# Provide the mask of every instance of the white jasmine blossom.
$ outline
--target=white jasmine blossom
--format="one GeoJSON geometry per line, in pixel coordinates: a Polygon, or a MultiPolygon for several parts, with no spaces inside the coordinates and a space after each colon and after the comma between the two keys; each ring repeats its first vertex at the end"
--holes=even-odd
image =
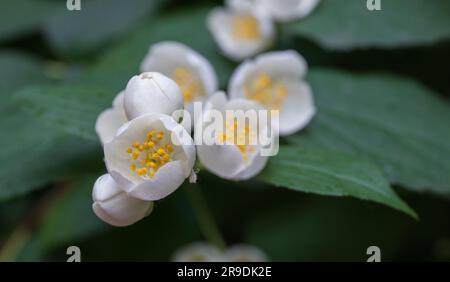
{"type": "Polygon", "coordinates": [[[123,125],[127,120],[124,110],[123,105],[123,92],[120,92],[115,98],[113,102],[113,107],[108,109],[104,111],[98,116],[95,127],[98,136],[102,144],[109,142],[113,138],[119,127],[123,125]]]}
{"type": "Polygon", "coordinates": [[[234,245],[223,251],[208,243],[200,242],[196,242],[180,248],[173,256],[172,261],[179,262],[267,262],[268,258],[266,254],[258,248],[254,246],[242,244],[234,245]]]}
{"type": "Polygon", "coordinates": [[[257,56],[254,60],[250,60],[243,63],[237,68],[230,79],[229,92],[231,98],[246,98],[257,102],[267,108],[280,111],[279,119],[281,136],[289,135],[305,127],[310,121],[316,112],[312,92],[310,86],[303,79],[307,71],[307,64],[303,57],[295,51],[280,51],[278,52],[271,52],[257,56]]]}
{"type": "Polygon", "coordinates": [[[227,7],[223,8],[215,8],[210,14],[207,21],[207,25],[215,40],[224,54],[233,60],[239,61],[252,56],[267,49],[273,42],[275,35],[275,30],[274,25],[264,10],[260,9],[253,9],[252,6],[245,3],[240,4],[236,1],[231,1],[227,7]]]}
{"type": "Polygon", "coordinates": [[[319,2],[319,0],[257,0],[259,6],[267,12],[271,16],[278,21],[284,22],[302,18],[308,15],[312,12],[319,2]]]}
{"type": "Polygon", "coordinates": [[[183,97],[179,87],[174,81],[160,73],[154,72],[145,72],[131,78],[128,83],[124,92],[124,107],[125,113],[128,119],[131,120],[145,114],[152,113],[157,113],[169,115],[178,110],[183,109],[183,97]]]}
{"type": "Polygon", "coordinates": [[[152,212],[153,207],[153,203],[148,201],[144,201],[130,196],[119,187],[109,174],[105,174],[97,179],[94,185],[92,195],[94,203],[93,204],[93,210],[98,217],[109,224],[116,226],[125,226],[130,225],[140,220],[152,212]]]}
{"type": "Polygon", "coordinates": [[[197,146],[198,158],[207,169],[213,173],[225,179],[238,180],[246,180],[256,175],[265,167],[268,157],[263,155],[261,151],[263,147],[256,139],[260,136],[267,134],[267,128],[257,124],[258,120],[248,123],[242,121],[234,118],[227,118],[227,112],[236,113],[234,112],[259,109],[263,109],[258,103],[244,99],[236,99],[228,101],[223,92],[218,92],[209,99],[206,103],[202,118],[196,123],[195,134],[203,135],[204,141],[202,144],[197,146]],[[221,128],[214,132],[213,136],[202,134],[208,130],[209,122],[215,112],[220,113],[220,116],[225,117],[220,125],[221,128]]]}
{"type": "Polygon", "coordinates": [[[146,114],[129,121],[122,126],[112,140],[104,144],[105,161],[109,173],[124,191],[137,198],[148,201],[159,200],[174,192],[191,174],[195,160],[195,147],[189,133],[170,116],[159,114],[146,114]]]}
{"type": "Polygon", "coordinates": [[[151,46],[148,53],[141,64],[141,71],[147,72],[149,71],[161,73],[175,81],[181,90],[184,100],[185,107],[191,112],[193,102],[202,100],[213,94],[218,88],[217,76],[212,66],[205,57],[183,44],[176,42],[167,41],[155,44],[151,46]]]}
{"type": "Polygon", "coordinates": [[[172,258],[172,261],[177,262],[220,262],[225,260],[223,255],[216,247],[206,243],[199,242],[193,243],[182,248],[175,252],[172,258]]]}
{"type": "Polygon", "coordinates": [[[237,244],[232,246],[226,250],[225,255],[227,259],[227,261],[232,262],[266,262],[269,260],[268,259],[267,255],[258,248],[254,246],[250,245],[241,244],[237,244]]]}

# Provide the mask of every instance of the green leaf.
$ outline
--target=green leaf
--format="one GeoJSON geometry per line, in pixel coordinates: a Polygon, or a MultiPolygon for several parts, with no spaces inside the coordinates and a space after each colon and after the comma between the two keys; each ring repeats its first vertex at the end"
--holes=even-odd
{"type": "Polygon", "coordinates": [[[130,0],[126,1],[118,0],[96,0],[87,2],[81,1],[81,11],[70,11],[66,9],[57,16],[50,19],[47,24],[45,30],[45,34],[51,46],[59,52],[64,54],[83,53],[88,53],[100,47],[110,40],[119,38],[122,34],[132,28],[145,17],[156,12],[163,0],[130,0]]]}
{"type": "Polygon", "coordinates": [[[327,49],[339,49],[344,50],[356,48],[366,48],[370,47],[391,48],[415,45],[426,45],[449,39],[450,35],[450,0],[395,0],[381,1],[382,11],[368,11],[365,0],[323,0],[316,10],[309,16],[299,21],[287,24],[286,29],[288,33],[312,39],[327,49]]]}
{"type": "MultiPolygon", "coordinates": [[[[3,99],[9,99],[12,94],[12,91],[22,86],[26,83],[36,83],[44,80],[43,70],[41,61],[29,55],[10,50],[2,50],[0,53],[0,74],[2,77],[2,82],[0,85],[0,96],[3,99]]],[[[0,111],[5,104],[2,103],[0,106],[0,111]]]]}
{"type": "Polygon", "coordinates": [[[55,246],[72,241],[82,240],[105,230],[108,230],[108,225],[97,218],[92,209],[92,188],[98,176],[83,176],[69,187],[45,212],[42,219],[42,223],[36,236],[38,237],[43,248],[50,249],[55,246]],[[78,222],[83,224],[73,224],[78,222]]]}
{"type": "Polygon", "coordinates": [[[68,133],[76,135],[90,140],[97,141],[97,137],[95,133],[95,122],[100,112],[111,106],[113,97],[117,93],[107,91],[106,87],[100,87],[88,84],[84,85],[72,84],[67,83],[62,85],[36,85],[25,88],[15,94],[15,99],[20,102],[23,109],[37,117],[46,124],[57,128],[68,133]]]}
{"type": "Polygon", "coordinates": [[[269,205],[263,210],[256,214],[243,225],[245,242],[259,247],[266,252],[272,261],[365,261],[370,257],[366,253],[367,248],[374,245],[380,247],[382,254],[382,261],[398,261],[412,259],[426,255],[431,259],[435,259],[436,241],[448,227],[447,223],[448,205],[445,201],[438,201],[424,197],[415,197],[415,206],[420,209],[421,221],[418,222],[387,209],[381,209],[371,204],[349,199],[334,200],[333,198],[310,196],[304,196],[299,199],[292,194],[290,198],[284,199],[283,205],[269,205]],[[412,250],[407,252],[403,250],[412,250]]]}
{"type": "Polygon", "coordinates": [[[139,66],[147,53],[150,45],[162,41],[177,41],[186,44],[207,58],[213,65],[218,75],[219,80],[224,87],[235,65],[221,56],[209,32],[206,27],[206,17],[213,7],[209,6],[195,6],[189,8],[164,14],[159,17],[144,24],[128,38],[104,55],[85,77],[86,80],[112,87],[116,91],[120,91],[125,87],[127,82],[131,77],[139,72],[139,66]]]}
{"type": "Polygon", "coordinates": [[[28,241],[20,251],[9,259],[23,261],[36,261],[49,260],[47,255],[57,247],[63,247],[64,250],[57,255],[59,261],[66,259],[65,252],[66,248],[79,242],[112,229],[112,228],[96,217],[92,209],[92,189],[96,179],[98,176],[85,175],[80,177],[76,181],[69,184],[64,184],[59,190],[49,194],[45,205],[42,209],[42,213],[39,218],[39,227],[35,232],[29,231],[28,241]]]}
{"type": "Polygon", "coordinates": [[[382,173],[376,166],[369,162],[352,157],[346,154],[310,147],[284,146],[280,146],[279,154],[271,158],[267,167],[258,177],[259,179],[269,183],[299,191],[324,195],[335,196],[349,196],[361,199],[368,200],[383,204],[401,211],[415,218],[418,218],[414,211],[396,195],[385,178],[382,173]]]}
{"type": "Polygon", "coordinates": [[[306,130],[296,135],[289,137],[288,141],[295,143],[308,143],[361,156],[377,163],[392,182],[420,191],[425,190],[441,194],[450,194],[450,132],[450,106],[433,93],[414,81],[390,75],[374,74],[357,75],[333,70],[313,69],[310,73],[308,79],[311,83],[318,108],[318,113],[306,130]]]}
{"type": "Polygon", "coordinates": [[[32,82],[45,81],[42,65],[38,60],[20,53],[2,52],[0,56],[0,76],[7,79],[1,81],[0,96],[3,102],[0,106],[0,130],[2,134],[0,141],[0,194],[0,200],[8,199],[34,190],[54,180],[61,180],[78,173],[93,170],[97,170],[101,161],[92,162],[88,164],[85,160],[95,156],[101,158],[99,145],[94,142],[87,142],[81,139],[68,136],[45,126],[20,110],[10,99],[13,91],[32,82]]]}
{"type": "Polygon", "coordinates": [[[90,158],[96,157],[101,160],[100,146],[93,142],[87,142],[81,139],[67,136],[61,133],[43,126],[38,122],[33,121],[32,117],[20,112],[15,106],[1,111],[0,116],[0,129],[3,133],[0,142],[0,182],[0,200],[6,199],[29,192],[55,180],[63,180],[71,176],[89,171],[96,171],[100,166],[101,161],[87,162],[90,158]]]}
{"type": "Polygon", "coordinates": [[[155,202],[154,210],[149,216],[130,226],[123,228],[114,228],[96,217],[92,209],[92,202],[91,193],[96,177],[87,176],[79,180],[60,198],[54,201],[44,215],[41,227],[15,259],[21,261],[62,261],[67,259],[65,253],[68,246],[75,245],[80,247],[82,254],[82,261],[122,261],[126,260],[143,261],[168,261],[177,249],[189,243],[201,240],[201,234],[196,224],[195,219],[184,193],[180,191],[161,201],[155,202]]]}
{"type": "Polygon", "coordinates": [[[0,42],[15,39],[28,33],[39,29],[49,16],[54,14],[59,6],[61,10],[66,8],[65,3],[58,3],[50,1],[40,0],[15,0],[13,1],[2,1],[2,5],[0,9],[0,42]]]}
{"type": "Polygon", "coordinates": [[[101,112],[110,106],[115,95],[126,86],[127,81],[134,75],[139,72],[139,66],[151,44],[164,40],[174,40],[186,43],[210,59],[223,79],[232,71],[232,64],[222,58],[218,53],[212,39],[206,36],[205,19],[210,8],[196,7],[180,13],[174,13],[147,24],[130,38],[100,59],[100,61],[81,81],[74,85],[38,85],[24,89],[15,95],[17,99],[25,109],[49,125],[69,133],[91,140],[97,140],[94,128],[96,119],[101,112]],[[191,36],[185,35],[192,32],[191,36]]]}

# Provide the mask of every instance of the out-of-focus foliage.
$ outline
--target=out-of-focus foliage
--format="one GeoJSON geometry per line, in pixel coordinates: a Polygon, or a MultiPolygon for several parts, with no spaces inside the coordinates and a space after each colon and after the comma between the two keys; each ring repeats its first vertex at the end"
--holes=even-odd
{"type": "MultiPolygon", "coordinates": [[[[408,259],[450,259],[450,212],[448,200],[450,178],[450,121],[448,73],[450,18],[449,2],[445,0],[382,0],[382,11],[368,12],[364,0],[323,0],[314,13],[301,20],[280,26],[280,39],[273,49],[297,49],[311,65],[307,79],[314,91],[318,113],[304,132],[282,140],[280,152],[257,179],[238,183],[222,180],[204,171],[199,174],[199,183],[228,243],[243,242],[257,245],[274,260],[366,260],[365,250],[370,245],[381,246],[383,260],[408,259]],[[419,222],[387,207],[353,199],[318,197],[312,193],[368,199],[420,217],[419,222]],[[394,192],[387,182],[400,187],[394,192]],[[435,198],[418,192],[431,191],[435,198]],[[427,88],[439,91],[442,97],[427,88]]],[[[151,44],[164,40],[180,41],[195,49],[210,60],[219,76],[221,88],[226,90],[228,78],[236,66],[221,55],[205,25],[207,14],[214,5],[222,5],[224,1],[144,0],[122,1],[82,0],[82,11],[67,11],[65,1],[38,0],[2,1],[0,12],[0,131],[0,259],[65,261],[65,249],[71,245],[81,246],[83,260],[168,260],[176,248],[196,240],[204,240],[185,195],[186,186],[157,204],[151,216],[128,228],[111,228],[95,217],[91,210],[91,190],[95,178],[104,172],[101,148],[94,131],[95,119],[102,110],[110,106],[113,98],[139,70],[139,65],[151,44]],[[69,74],[75,68],[78,76],[69,74]]]]}
{"type": "Polygon", "coordinates": [[[312,84],[319,109],[318,114],[306,132],[289,137],[289,141],[296,143],[308,142],[358,155],[364,156],[378,163],[393,183],[397,183],[415,190],[426,190],[445,195],[450,195],[450,158],[444,158],[443,155],[450,155],[450,107],[447,102],[441,99],[418,83],[391,75],[363,75],[344,73],[333,70],[312,70],[309,77],[312,84]]]}
{"type": "Polygon", "coordinates": [[[92,161],[92,156],[101,156],[98,152],[98,143],[88,142],[72,136],[67,136],[60,132],[52,130],[36,121],[32,117],[21,111],[11,99],[11,95],[15,89],[30,83],[46,80],[44,74],[44,66],[39,60],[20,53],[2,52],[0,56],[0,76],[2,76],[2,83],[0,87],[0,96],[3,102],[0,106],[0,127],[2,134],[0,141],[0,200],[23,194],[55,180],[65,179],[69,175],[83,173],[89,170],[93,163],[95,168],[99,161],[92,161]]]}
{"type": "Polygon", "coordinates": [[[278,154],[270,160],[269,165],[258,178],[273,184],[290,188],[298,191],[335,196],[352,196],[357,198],[379,202],[400,210],[415,217],[415,213],[390,189],[389,184],[379,169],[375,166],[368,162],[359,160],[345,154],[336,153],[332,151],[306,147],[299,148],[298,146],[281,146],[278,154]]]}
{"type": "Polygon", "coordinates": [[[61,5],[57,5],[56,1],[36,0],[15,0],[13,1],[2,1],[0,8],[0,42],[4,42],[13,39],[18,39],[19,37],[40,29],[48,18],[56,14],[57,10],[62,8],[61,5]]]}
{"type": "Polygon", "coordinates": [[[35,115],[45,123],[56,126],[71,134],[95,141],[97,140],[93,125],[99,113],[103,110],[111,106],[111,93],[103,88],[96,85],[65,84],[56,86],[46,85],[39,85],[25,88],[16,94],[15,98],[20,101],[24,109],[35,115]]]}
{"type": "Polygon", "coordinates": [[[344,50],[359,48],[368,48],[379,47],[390,48],[430,44],[445,40],[450,38],[450,19],[449,14],[450,2],[446,0],[434,0],[430,1],[418,0],[395,0],[381,1],[381,11],[369,11],[366,6],[367,0],[323,0],[316,12],[304,20],[292,23],[287,26],[288,31],[296,35],[310,38],[326,48],[344,50]]]}
{"type": "Polygon", "coordinates": [[[69,55],[88,53],[104,46],[109,40],[116,39],[125,32],[135,26],[145,18],[156,13],[157,9],[165,0],[129,0],[125,1],[119,0],[93,0],[91,1],[81,1],[83,12],[75,12],[63,9],[55,16],[48,20],[44,29],[45,35],[48,40],[50,45],[59,53],[69,55]]]}

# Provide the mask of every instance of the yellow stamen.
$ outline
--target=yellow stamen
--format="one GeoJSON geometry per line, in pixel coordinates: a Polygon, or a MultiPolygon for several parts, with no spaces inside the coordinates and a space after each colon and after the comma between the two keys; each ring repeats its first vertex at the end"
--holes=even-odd
{"type": "Polygon", "coordinates": [[[260,29],[258,21],[254,16],[248,15],[239,15],[233,17],[232,22],[232,34],[235,39],[239,40],[243,40],[250,41],[258,39],[261,37],[260,29]]]}
{"type": "Polygon", "coordinates": [[[218,137],[220,141],[224,142],[226,141],[230,143],[235,145],[239,150],[244,160],[249,160],[248,154],[255,150],[249,146],[249,142],[252,142],[252,136],[256,134],[248,123],[244,126],[240,125],[237,119],[230,119],[225,122],[225,132],[219,132],[218,137]]]}
{"type": "Polygon", "coordinates": [[[287,88],[284,84],[280,83],[275,83],[272,78],[266,73],[260,73],[250,84],[245,87],[245,94],[247,98],[253,100],[257,101],[265,106],[270,109],[281,110],[284,102],[284,100],[287,95],[287,88]]]}
{"type": "Polygon", "coordinates": [[[136,160],[140,155],[141,154],[137,151],[133,151],[132,154],[131,153],[133,159],[136,160]]]}
{"type": "Polygon", "coordinates": [[[180,87],[185,103],[193,102],[192,101],[203,93],[203,89],[202,85],[197,77],[189,70],[185,68],[181,67],[177,67],[173,72],[172,77],[179,87],[180,87]]]}
{"type": "Polygon", "coordinates": [[[147,170],[148,172],[147,168],[144,167],[139,169],[138,170],[137,172],[139,176],[143,176],[143,175],[147,174],[147,170]]]}
{"type": "Polygon", "coordinates": [[[165,133],[162,131],[151,130],[146,134],[147,139],[141,143],[138,141],[133,142],[126,150],[131,162],[130,167],[131,171],[141,177],[153,177],[160,167],[172,160],[171,154],[174,150],[173,145],[169,142],[171,140],[163,141],[165,133]]]}

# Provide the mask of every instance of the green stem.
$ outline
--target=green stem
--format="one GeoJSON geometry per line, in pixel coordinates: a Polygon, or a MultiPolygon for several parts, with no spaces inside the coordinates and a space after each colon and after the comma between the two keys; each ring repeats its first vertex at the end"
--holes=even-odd
{"type": "Polygon", "coordinates": [[[16,257],[27,243],[31,235],[27,229],[27,228],[21,225],[15,229],[7,240],[4,244],[0,252],[0,262],[15,261],[16,257]]]}
{"type": "Polygon", "coordinates": [[[224,239],[205,200],[200,187],[195,184],[189,184],[186,189],[190,202],[195,214],[196,218],[203,233],[205,237],[209,242],[217,247],[222,250],[226,249],[226,244],[224,239]]]}

